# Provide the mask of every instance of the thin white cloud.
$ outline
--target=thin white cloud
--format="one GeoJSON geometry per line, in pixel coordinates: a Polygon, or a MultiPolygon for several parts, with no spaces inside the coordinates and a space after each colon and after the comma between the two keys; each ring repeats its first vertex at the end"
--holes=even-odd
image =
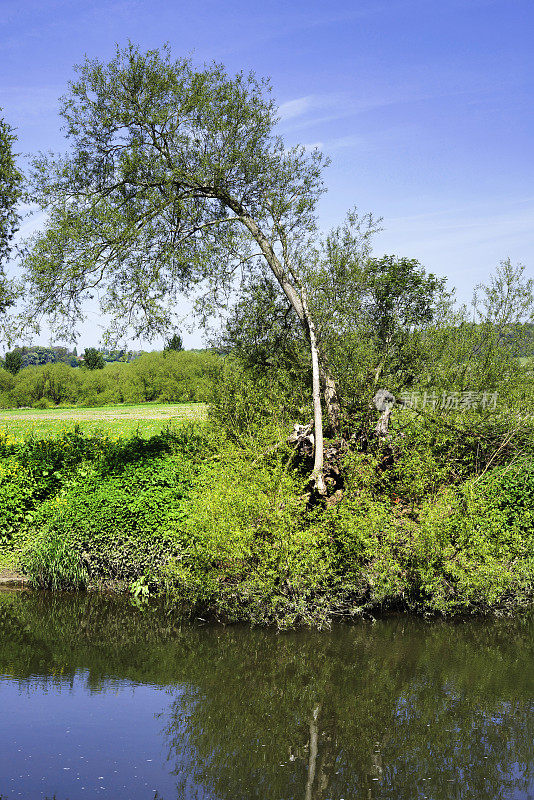
{"type": "Polygon", "coordinates": [[[404,77],[399,76],[397,85],[377,85],[371,89],[364,87],[361,92],[343,92],[309,95],[287,101],[280,106],[281,126],[284,134],[296,132],[335,122],[352,118],[363,114],[393,107],[433,102],[438,99],[453,98],[462,103],[486,102],[490,98],[508,91],[509,87],[508,79],[501,79],[498,86],[494,84],[489,85],[485,75],[456,70],[452,67],[443,67],[439,73],[439,80],[431,75],[423,79],[414,67],[404,77]]]}
{"type": "Polygon", "coordinates": [[[440,237],[438,244],[445,238],[452,234],[466,242],[474,238],[492,241],[512,235],[534,231],[534,200],[514,204],[513,208],[497,212],[492,209],[485,214],[468,207],[392,218],[387,222],[387,228],[408,235],[415,230],[428,232],[426,238],[436,242],[436,236],[440,237]]]}
{"type": "Polygon", "coordinates": [[[300,116],[307,112],[311,106],[311,96],[307,96],[298,98],[282,103],[278,109],[278,115],[282,121],[300,116]]]}
{"type": "MultiPolygon", "coordinates": [[[[328,93],[326,94],[312,94],[296,98],[283,102],[278,109],[278,115],[283,123],[289,120],[294,120],[308,115],[313,112],[330,108],[336,109],[342,106],[346,99],[341,93],[328,93]]],[[[313,125],[315,120],[311,120],[313,125]]]]}
{"type": "Polygon", "coordinates": [[[413,136],[413,126],[410,124],[391,126],[378,131],[374,131],[369,135],[350,134],[321,141],[316,143],[305,145],[305,149],[310,150],[315,146],[318,147],[328,153],[332,153],[343,150],[352,149],[368,152],[381,148],[387,143],[404,141],[409,137],[413,136]]]}
{"type": "Polygon", "coordinates": [[[350,148],[357,148],[366,147],[368,144],[368,139],[357,135],[346,135],[346,136],[335,138],[325,143],[324,147],[329,151],[350,148]]]}
{"type": "Polygon", "coordinates": [[[396,253],[416,258],[429,269],[439,274],[448,275],[452,285],[457,285],[461,300],[469,299],[472,287],[477,281],[484,280],[497,266],[502,259],[509,257],[515,262],[526,264],[527,275],[534,275],[534,263],[531,256],[534,251],[534,199],[502,203],[502,209],[490,205],[477,207],[469,206],[436,210],[412,215],[384,218],[382,231],[375,240],[375,252],[396,253]]]}

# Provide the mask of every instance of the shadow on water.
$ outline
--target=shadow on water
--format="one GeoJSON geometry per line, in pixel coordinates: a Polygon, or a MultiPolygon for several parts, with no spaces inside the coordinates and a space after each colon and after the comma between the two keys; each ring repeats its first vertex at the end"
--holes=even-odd
{"type": "Polygon", "coordinates": [[[400,616],[323,633],[301,631],[279,635],[272,631],[235,628],[183,626],[158,605],[141,612],[120,597],[1,592],[0,601],[0,702],[20,716],[11,753],[12,713],[1,722],[0,791],[9,800],[57,795],[58,800],[86,797],[205,800],[317,800],[510,799],[534,797],[534,615],[509,620],[477,620],[459,623],[431,622],[400,616]],[[33,760],[31,771],[22,763],[20,777],[2,774],[22,750],[33,760]],[[82,770],[74,762],[78,755],[89,764],[82,770]],[[75,741],[60,733],[55,728],[75,733],[75,741]],[[43,731],[51,751],[42,744],[43,731]],[[41,794],[31,794],[39,784],[41,794]]]}

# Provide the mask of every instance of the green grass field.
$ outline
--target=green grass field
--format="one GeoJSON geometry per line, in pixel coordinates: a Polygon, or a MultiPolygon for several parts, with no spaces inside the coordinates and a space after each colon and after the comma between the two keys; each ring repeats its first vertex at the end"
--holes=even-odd
{"type": "Polygon", "coordinates": [[[166,426],[178,424],[187,419],[203,419],[206,415],[206,405],[202,403],[158,404],[147,403],[136,405],[111,405],[99,407],[36,409],[12,409],[0,410],[0,431],[15,439],[20,440],[32,435],[41,438],[53,437],[67,430],[72,430],[76,424],[86,433],[97,431],[113,436],[128,436],[136,432],[144,438],[158,433],[166,426]]]}

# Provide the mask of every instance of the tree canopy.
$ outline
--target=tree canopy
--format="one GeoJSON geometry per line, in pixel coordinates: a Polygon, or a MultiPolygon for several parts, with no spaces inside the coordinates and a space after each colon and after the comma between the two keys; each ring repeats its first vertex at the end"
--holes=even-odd
{"type": "Polygon", "coordinates": [[[104,369],[105,363],[102,353],[95,348],[86,348],[84,352],[84,363],[87,368],[91,370],[100,369],[104,369]]]}
{"type": "Polygon", "coordinates": [[[169,48],[142,53],[130,43],[108,64],[88,59],[77,68],[78,78],[72,82],[60,108],[71,150],[64,156],[41,155],[34,162],[33,191],[38,202],[51,216],[46,232],[36,236],[26,262],[36,304],[67,334],[83,315],[83,302],[99,290],[104,311],[122,331],[127,320],[137,335],[151,335],[167,329],[178,292],[189,291],[204,280],[212,290],[205,303],[225,301],[239,274],[265,268],[265,255],[286,259],[278,278],[289,280],[292,258],[313,226],[315,203],[322,189],[320,174],[326,159],[301,147],[287,149],[274,132],[276,110],[268,82],[242,73],[232,77],[217,63],[196,70],[190,58],[173,59],[169,48]]]}
{"type": "Polygon", "coordinates": [[[22,367],[23,361],[22,353],[18,350],[14,350],[6,353],[4,361],[4,366],[7,371],[14,375],[18,373],[22,367]]]}
{"type": "Polygon", "coordinates": [[[183,341],[181,335],[178,333],[174,333],[172,337],[168,339],[165,345],[164,350],[169,351],[183,351],[183,341]]]}
{"type": "Polygon", "coordinates": [[[13,147],[16,137],[12,128],[4,119],[0,117],[0,311],[2,311],[13,302],[13,286],[7,281],[4,270],[6,262],[11,255],[13,244],[13,238],[18,229],[20,220],[19,202],[22,196],[22,175],[17,167],[13,147]]]}

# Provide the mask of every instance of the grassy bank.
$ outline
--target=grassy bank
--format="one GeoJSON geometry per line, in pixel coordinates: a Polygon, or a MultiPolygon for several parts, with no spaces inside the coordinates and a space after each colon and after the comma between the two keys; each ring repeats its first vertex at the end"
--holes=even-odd
{"type": "Polygon", "coordinates": [[[206,403],[144,403],[142,404],[115,404],[98,407],[55,407],[47,409],[14,409],[0,410],[0,431],[10,439],[21,440],[29,437],[42,438],[55,437],[76,426],[87,435],[99,432],[113,437],[137,434],[147,437],[159,434],[164,426],[179,424],[184,420],[205,418],[206,412],[206,403]]]}
{"type": "Polygon", "coordinates": [[[516,431],[512,450],[507,435],[508,421],[498,414],[477,420],[477,436],[469,434],[476,421],[465,416],[446,427],[401,411],[387,442],[363,452],[356,447],[346,453],[342,468],[343,494],[324,505],[312,504],[307,489],[307,468],[296,463],[288,444],[272,452],[259,437],[254,447],[232,443],[207,422],[189,421],[151,437],[90,434],[72,430],[55,437],[16,440],[0,436],[0,565],[23,568],[35,585],[65,589],[107,585],[130,590],[138,600],[161,592],[186,613],[286,627],[297,624],[324,625],[334,618],[348,618],[391,607],[443,614],[512,608],[530,601],[534,585],[534,475],[531,421],[516,431]]]}

